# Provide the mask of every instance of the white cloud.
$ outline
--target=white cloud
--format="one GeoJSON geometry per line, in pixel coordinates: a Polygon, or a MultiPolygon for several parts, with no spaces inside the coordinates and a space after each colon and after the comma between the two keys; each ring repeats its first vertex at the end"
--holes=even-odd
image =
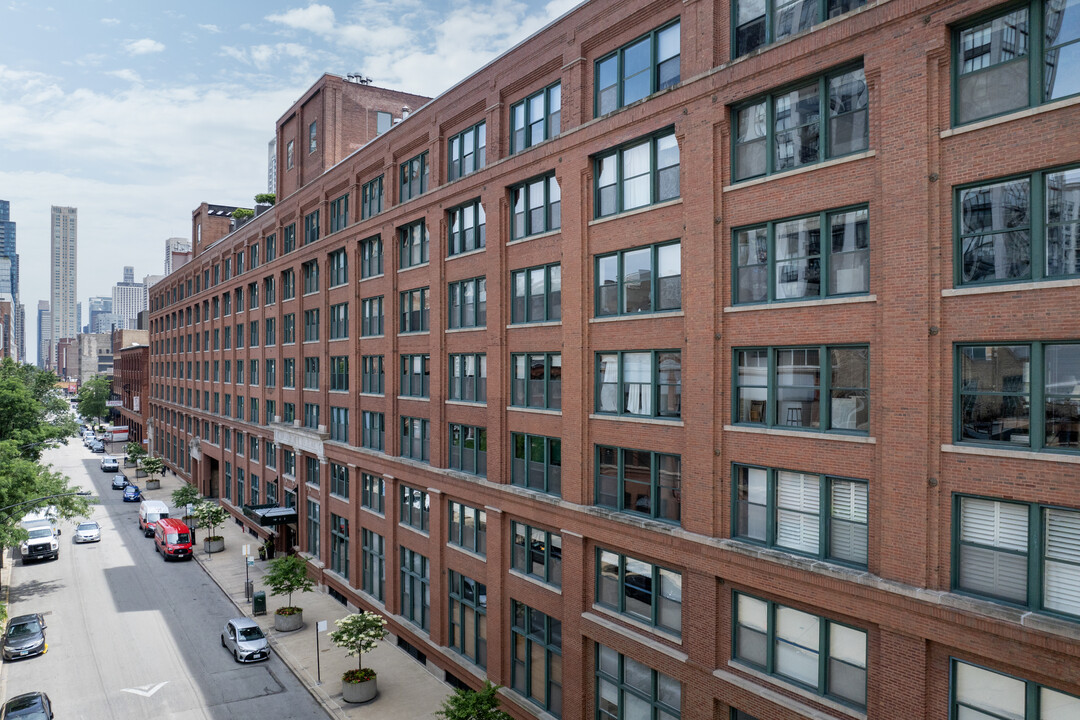
{"type": "Polygon", "coordinates": [[[273,45],[265,44],[255,45],[245,49],[232,46],[221,46],[221,54],[234,59],[245,65],[264,71],[269,70],[275,61],[281,59],[290,59],[287,69],[293,77],[306,77],[310,82],[310,73],[311,61],[315,58],[324,56],[323,54],[296,43],[278,43],[273,45]]]}
{"type": "Polygon", "coordinates": [[[305,8],[300,8],[289,10],[281,14],[270,15],[265,19],[296,29],[306,30],[321,35],[332,34],[335,30],[335,14],[333,9],[324,5],[313,4],[305,8]]]}
{"type": "Polygon", "coordinates": [[[213,34],[217,34],[221,32],[221,29],[217,25],[213,24],[199,24],[198,27],[203,30],[213,34]]]}
{"type": "Polygon", "coordinates": [[[99,23],[106,25],[119,25],[121,22],[121,20],[117,18],[101,18],[99,23]]]}
{"type": "Polygon", "coordinates": [[[130,55],[140,55],[161,52],[165,49],[165,45],[159,42],[149,38],[144,38],[137,40],[129,41],[125,44],[125,48],[130,55]]]}
{"type": "Polygon", "coordinates": [[[141,84],[143,81],[139,74],[135,70],[125,68],[118,70],[105,72],[105,74],[136,84],[141,84]]]}

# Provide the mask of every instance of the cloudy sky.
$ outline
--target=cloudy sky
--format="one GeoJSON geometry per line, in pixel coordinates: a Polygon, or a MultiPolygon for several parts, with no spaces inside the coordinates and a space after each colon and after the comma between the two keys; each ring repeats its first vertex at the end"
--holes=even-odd
{"type": "Polygon", "coordinates": [[[108,296],[126,264],[135,266],[136,279],[163,272],[165,238],[190,236],[190,213],[201,201],[251,206],[254,193],[267,191],[267,146],[279,116],[324,72],[342,75],[357,71],[372,78],[375,84],[433,97],[577,4],[580,0],[363,0],[359,2],[290,0],[188,0],[183,3],[129,0],[0,0],[0,199],[10,200],[21,263],[20,293],[26,312],[28,361],[36,360],[36,302],[49,299],[49,222],[51,205],[75,206],[79,209],[78,294],[86,323],[89,296],[108,296]]]}

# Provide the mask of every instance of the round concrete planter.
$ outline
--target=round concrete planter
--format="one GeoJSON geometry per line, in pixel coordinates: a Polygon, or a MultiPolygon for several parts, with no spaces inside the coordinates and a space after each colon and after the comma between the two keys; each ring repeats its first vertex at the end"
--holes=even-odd
{"type": "Polygon", "coordinates": [[[225,546],[223,537],[216,537],[218,538],[204,540],[204,551],[208,553],[215,553],[223,551],[225,546]]]}
{"type": "Polygon", "coordinates": [[[160,489],[161,485],[161,480],[148,480],[145,484],[145,490],[155,490],[160,489]]]}
{"type": "Polygon", "coordinates": [[[357,683],[342,681],[342,698],[345,702],[352,703],[365,703],[374,699],[377,695],[377,677],[372,679],[357,683]]]}
{"type": "Polygon", "coordinates": [[[274,614],[274,630],[281,632],[289,632],[299,630],[303,625],[303,617],[301,611],[291,615],[274,614]]]}

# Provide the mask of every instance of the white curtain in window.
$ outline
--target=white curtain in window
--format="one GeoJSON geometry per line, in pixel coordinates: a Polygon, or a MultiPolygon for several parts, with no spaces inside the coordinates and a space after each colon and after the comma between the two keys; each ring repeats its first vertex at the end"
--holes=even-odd
{"type": "Polygon", "coordinates": [[[1080,616],[1080,512],[1055,509],[1046,509],[1045,514],[1045,539],[1044,604],[1046,608],[1080,616]]]}
{"type": "MultiPolygon", "coordinates": [[[[1025,716],[1025,683],[1015,678],[957,661],[955,665],[955,702],[994,713],[993,717],[1015,718],[1022,720],[1025,716]]],[[[979,718],[975,712],[961,712],[958,717],[963,718],[979,718]]]]}
{"type": "Polygon", "coordinates": [[[777,545],[809,553],[817,553],[819,549],[819,526],[820,480],[819,476],[792,472],[777,472],[777,545]]]}
{"type": "Polygon", "coordinates": [[[652,395],[651,388],[652,372],[651,353],[628,353],[623,355],[623,384],[626,401],[625,411],[632,414],[651,415],[652,411],[651,405],[652,395]]]}

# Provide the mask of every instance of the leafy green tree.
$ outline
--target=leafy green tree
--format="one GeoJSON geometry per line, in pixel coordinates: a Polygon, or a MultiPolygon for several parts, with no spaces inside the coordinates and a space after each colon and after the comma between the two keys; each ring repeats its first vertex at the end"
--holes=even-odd
{"type": "Polygon", "coordinates": [[[459,688],[444,700],[441,710],[434,713],[447,720],[512,720],[511,716],[503,711],[498,709],[500,701],[498,695],[499,686],[485,680],[485,687],[479,691],[467,690],[459,688]]]}
{"type": "Polygon", "coordinates": [[[136,468],[138,468],[141,461],[145,458],[147,454],[141,443],[132,441],[127,443],[125,446],[125,452],[129,460],[133,462],[136,468]]]}
{"type": "Polygon", "coordinates": [[[280,614],[293,614],[300,608],[295,608],[292,604],[292,593],[297,592],[310,592],[314,586],[311,580],[307,576],[307,565],[304,560],[296,556],[284,556],[270,561],[268,570],[264,576],[264,582],[271,590],[271,595],[288,595],[288,608],[281,608],[278,612],[284,609],[292,611],[280,614]]]}
{"type": "Polygon", "coordinates": [[[205,500],[201,500],[194,505],[193,512],[200,525],[206,528],[209,534],[206,539],[209,541],[219,540],[223,538],[216,534],[216,528],[222,526],[228,517],[228,512],[216,502],[205,500]]]}
{"type": "Polygon", "coordinates": [[[77,405],[78,412],[84,417],[99,419],[105,417],[107,410],[106,402],[111,398],[111,382],[107,376],[100,374],[94,376],[80,387],[77,396],[78,400],[77,405]]]}
{"type": "Polygon", "coordinates": [[[347,671],[343,679],[347,682],[360,682],[374,677],[375,673],[369,669],[367,673],[363,672],[362,655],[375,649],[377,643],[385,638],[387,634],[385,618],[375,612],[365,611],[358,613],[353,613],[335,621],[338,629],[330,633],[329,637],[337,646],[346,650],[347,657],[358,656],[358,667],[356,671],[347,671]]]}
{"type": "Polygon", "coordinates": [[[199,501],[200,497],[198,490],[194,485],[185,482],[171,493],[171,499],[174,507],[179,508],[185,508],[189,504],[195,504],[199,501]]]}
{"type": "Polygon", "coordinates": [[[57,393],[55,375],[26,364],[18,364],[6,357],[0,364],[0,442],[12,441],[20,456],[29,460],[38,460],[45,448],[63,441],[77,433],[77,427],[67,402],[57,393]]]}
{"type": "Polygon", "coordinates": [[[164,463],[159,457],[147,457],[141,461],[141,465],[152,481],[156,475],[164,471],[165,467],[164,463]]]}
{"type": "Polygon", "coordinates": [[[76,489],[71,486],[67,477],[36,461],[24,458],[13,441],[2,441],[0,445],[0,508],[6,508],[0,511],[0,547],[17,545],[28,537],[18,522],[25,514],[52,506],[56,508],[57,515],[62,518],[85,517],[89,512],[89,501],[87,497],[75,495],[76,489]]]}

